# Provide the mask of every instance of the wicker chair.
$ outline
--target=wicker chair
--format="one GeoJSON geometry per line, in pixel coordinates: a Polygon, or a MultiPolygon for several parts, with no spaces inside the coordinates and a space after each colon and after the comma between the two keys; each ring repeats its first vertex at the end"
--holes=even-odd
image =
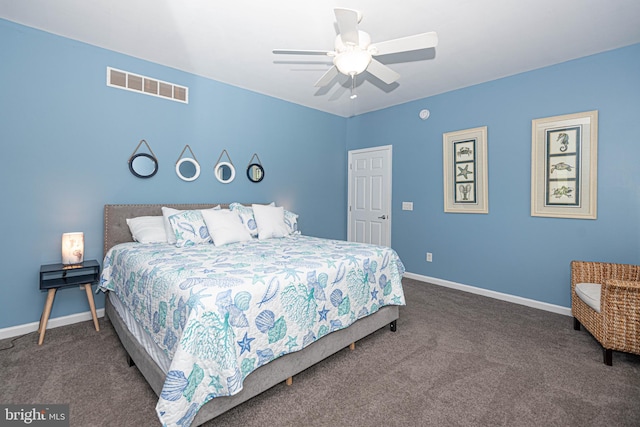
{"type": "Polygon", "coordinates": [[[581,323],[603,347],[604,364],[612,366],[612,351],[617,351],[640,354],[640,266],[635,265],[595,262],[571,261],[571,283],[572,313],[574,321],[574,330],[580,330],[581,323]],[[576,289],[577,284],[587,284],[579,286],[578,293],[576,289]],[[593,292],[585,294],[584,290],[593,292]],[[601,294],[598,302],[597,294],[601,294]],[[599,312],[591,306],[599,308],[599,312]],[[591,299],[589,306],[589,297],[595,297],[591,299]]]}

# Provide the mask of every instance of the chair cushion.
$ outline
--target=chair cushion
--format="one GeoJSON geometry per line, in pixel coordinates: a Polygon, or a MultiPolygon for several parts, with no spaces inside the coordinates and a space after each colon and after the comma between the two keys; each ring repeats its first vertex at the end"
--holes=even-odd
{"type": "Polygon", "coordinates": [[[578,297],[589,306],[595,310],[596,312],[600,313],[601,286],[600,284],[594,283],[578,283],[575,287],[575,291],[578,297]]]}

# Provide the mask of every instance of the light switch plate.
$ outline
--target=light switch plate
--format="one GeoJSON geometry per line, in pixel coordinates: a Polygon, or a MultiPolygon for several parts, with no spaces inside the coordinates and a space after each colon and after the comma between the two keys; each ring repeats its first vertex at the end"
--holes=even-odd
{"type": "Polygon", "coordinates": [[[413,210],[413,202],[402,202],[402,210],[411,211],[413,210]]]}

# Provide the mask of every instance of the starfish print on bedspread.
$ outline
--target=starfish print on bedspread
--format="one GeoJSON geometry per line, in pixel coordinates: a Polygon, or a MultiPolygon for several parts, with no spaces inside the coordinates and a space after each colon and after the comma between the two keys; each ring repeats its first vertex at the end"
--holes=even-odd
{"type": "Polygon", "coordinates": [[[285,267],[280,273],[286,273],[285,279],[292,278],[296,280],[299,280],[299,274],[302,274],[302,271],[299,271],[294,268],[285,267]]]}
{"type": "Polygon", "coordinates": [[[329,312],[328,308],[327,310],[325,305],[324,307],[323,305],[323,309],[319,311],[318,312],[320,316],[320,321],[325,320],[326,322],[327,318],[327,315],[329,312]]]}
{"type": "Polygon", "coordinates": [[[240,347],[241,350],[240,355],[242,355],[245,351],[250,352],[251,350],[251,346],[250,348],[251,342],[256,338],[249,338],[247,332],[245,332],[245,334],[242,340],[237,342],[240,347]]]}

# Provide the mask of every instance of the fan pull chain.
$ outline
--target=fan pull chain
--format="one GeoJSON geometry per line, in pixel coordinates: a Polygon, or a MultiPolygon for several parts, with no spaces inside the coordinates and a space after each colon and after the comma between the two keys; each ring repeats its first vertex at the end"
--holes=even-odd
{"type": "Polygon", "coordinates": [[[351,77],[352,81],[351,88],[351,92],[350,99],[352,99],[352,100],[357,98],[357,94],[355,92],[355,74],[352,74],[351,77]]]}

